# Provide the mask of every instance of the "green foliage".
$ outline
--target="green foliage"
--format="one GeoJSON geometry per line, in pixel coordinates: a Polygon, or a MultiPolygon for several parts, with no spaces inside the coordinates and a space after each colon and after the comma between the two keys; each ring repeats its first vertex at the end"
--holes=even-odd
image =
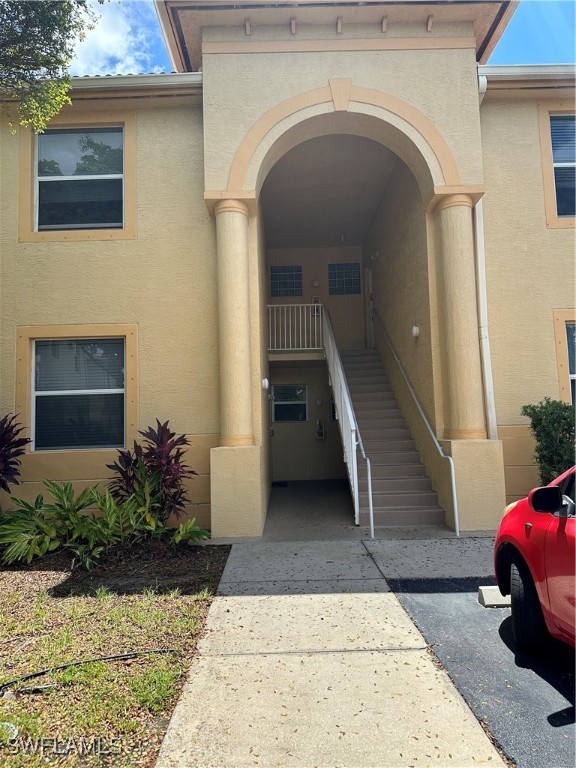
{"type": "Polygon", "coordinates": [[[139,433],[144,439],[141,444],[134,442],[133,450],[119,450],[117,461],[106,467],[113,471],[114,476],[109,485],[110,492],[117,501],[123,501],[134,495],[138,497],[141,504],[149,507],[151,518],[155,518],[158,524],[165,524],[171,514],[180,515],[188,501],[184,481],[197,474],[184,462],[184,447],[189,444],[185,435],[177,435],[169,429],[168,422],[161,424],[158,418],[156,429],[149,427],[139,433]]]}
{"type": "Polygon", "coordinates": [[[210,533],[206,530],[199,527],[196,523],[195,517],[181,523],[174,533],[171,540],[173,545],[177,545],[181,543],[193,543],[203,539],[207,539],[210,537],[210,533]]]}
{"type": "Polygon", "coordinates": [[[20,474],[20,458],[25,452],[25,446],[30,442],[29,438],[20,436],[24,428],[16,421],[16,416],[12,414],[8,414],[0,419],[0,489],[10,492],[10,484],[18,484],[18,478],[20,474]]]}
{"type": "Polygon", "coordinates": [[[68,95],[70,80],[68,68],[74,54],[74,47],[77,39],[82,39],[95,18],[87,0],[43,0],[39,2],[30,2],[26,0],[1,0],[0,5],[0,97],[16,103],[17,119],[22,125],[31,127],[35,132],[41,132],[49,121],[67,104],[71,103],[68,95]]]}
{"type": "Polygon", "coordinates": [[[170,536],[173,545],[209,538],[209,533],[196,525],[194,519],[183,522],[174,533],[154,515],[153,505],[158,491],[145,480],[138,492],[121,502],[116,501],[108,490],[101,494],[96,486],[87,488],[76,496],[72,485],[66,482],[59,484],[45,479],[44,484],[53,499],[47,504],[42,495],[38,495],[33,505],[21,499],[13,498],[14,507],[0,515],[0,545],[3,549],[2,560],[5,564],[20,562],[30,563],[34,559],[59,549],[68,550],[73,556],[73,562],[89,570],[95,567],[101,555],[114,544],[128,545],[153,536],[170,536]]]}
{"type": "Polygon", "coordinates": [[[575,406],[545,397],[538,405],[524,405],[521,410],[522,415],[526,416],[531,420],[530,429],[536,440],[536,446],[535,457],[539,468],[541,484],[546,485],[575,463],[575,406]]]}

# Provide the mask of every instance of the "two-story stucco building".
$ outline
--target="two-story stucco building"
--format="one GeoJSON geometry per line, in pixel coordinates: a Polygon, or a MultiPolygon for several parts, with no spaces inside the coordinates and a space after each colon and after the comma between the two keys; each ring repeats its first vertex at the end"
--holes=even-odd
{"type": "Polygon", "coordinates": [[[20,496],[35,497],[43,478],[73,481],[79,489],[107,478],[106,464],[157,417],[190,438],[189,462],[199,474],[190,484],[190,512],[217,537],[262,535],[272,483],[349,478],[358,521],[366,523],[371,488],[375,525],[447,524],[467,531],[495,527],[506,502],[523,495],[537,482],[533,446],[520,406],[548,397],[574,399],[575,80],[573,67],[493,67],[484,65],[515,9],[515,2],[243,2],[156,0],[175,74],[76,78],[68,106],[41,136],[3,126],[0,173],[0,413],[17,412],[33,438],[22,464],[20,496]]]}

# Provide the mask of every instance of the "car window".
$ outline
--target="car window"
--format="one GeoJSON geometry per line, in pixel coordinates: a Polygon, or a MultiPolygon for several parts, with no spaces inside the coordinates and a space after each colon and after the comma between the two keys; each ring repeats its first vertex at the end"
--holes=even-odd
{"type": "Polygon", "coordinates": [[[568,496],[574,502],[575,479],[575,475],[573,472],[565,481],[562,490],[563,495],[568,496]]]}

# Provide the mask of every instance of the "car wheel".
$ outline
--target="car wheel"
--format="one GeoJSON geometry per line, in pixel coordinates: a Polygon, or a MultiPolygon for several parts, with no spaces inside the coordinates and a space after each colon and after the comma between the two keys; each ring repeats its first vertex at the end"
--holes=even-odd
{"type": "Polygon", "coordinates": [[[517,650],[523,652],[528,652],[536,650],[544,644],[547,638],[547,631],[536,589],[528,568],[522,560],[516,558],[511,565],[511,603],[513,632],[517,650]]]}

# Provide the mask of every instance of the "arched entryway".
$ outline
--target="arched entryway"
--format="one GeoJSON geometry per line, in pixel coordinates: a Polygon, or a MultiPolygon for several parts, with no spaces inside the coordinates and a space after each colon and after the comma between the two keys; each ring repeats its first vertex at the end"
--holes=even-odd
{"type": "MultiPolygon", "coordinates": [[[[300,177],[295,186],[305,187],[306,159],[318,154],[335,155],[330,166],[333,173],[343,152],[348,163],[351,152],[358,151],[358,166],[369,157],[382,168],[381,178],[362,202],[362,212],[372,209],[372,222],[360,224],[349,246],[358,249],[359,261],[331,260],[325,264],[360,264],[362,289],[361,333],[351,344],[358,346],[360,335],[366,347],[374,337],[366,326],[368,280],[372,278],[378,319],[400,354],[439,437],[448,440],[480,440],[486,438],[477,330],[472,207],[482,190],[461,185],[458,169],[446,141],[427,117],[399,99],[374,90],[355,87],[347,80],[339,80],[278,105],[260,117],[238,147],[228,177],[228,190],[205,193],[216,214],[218,257],[221,379],[222,449],[212,450],[213,490],[241,457],[260,473],[262,509],[254,516],[256,527],[263,523],[266,492],[272,474],[266,458],[270,431],[268,393],[259,386],[268,375],[266,312],[270,265],[267,254],[267,236],[286,244],[286,221],[292,219],[291,234],[299,233],[298,248],[314,241],[311,219],[293,222],[305,197],[294,187],[284,202],[292,210],[283,222],[277,211],[283,191],[287,175],[298,166],[300,177]],[[420,331],[417,340],[410,332],[415,324],[420,331]]],[[[334,207],[326,225],[340,238],[340,247],[346,245],[346,231],[335,227],[336,219],[346,219],[334,207]]],[[[342,200],[344,186],[334,187],[327,175],[322,183],[342,200]]],[[[213,524],[218,515],[218,490],[212,501],[213,524]]],[[[354,175],[355,195],[361,197],[361,177],[354,175]]],[[[350,330],[344,313],[341,333],[350,330]]],[[[351,214],[347,226],[350,230],[358,216],[351,214]]],[[[318,199],[314,199],[314,215],[318,215],[318,199]]]]}

